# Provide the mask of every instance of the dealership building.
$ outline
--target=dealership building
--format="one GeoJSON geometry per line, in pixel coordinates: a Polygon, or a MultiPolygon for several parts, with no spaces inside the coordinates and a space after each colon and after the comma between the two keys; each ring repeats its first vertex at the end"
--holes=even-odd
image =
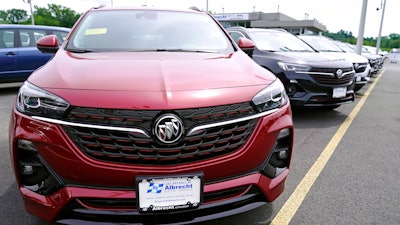
{"type": "Polygon", "coordinates": [[[281,28],[286,30],[296,35],[305,34],[314,34],[319,35],[323,32],[327,30],[326,26],[321,23],[317,19],[309,20],[306,18],[303,20],[297,20],[279,12],[274,13],[250,12],[252,13],[233,13],[213,14],[214,18],[216,18],[225,28],[235,26],[241,26],[249,28],[281,28]]]}

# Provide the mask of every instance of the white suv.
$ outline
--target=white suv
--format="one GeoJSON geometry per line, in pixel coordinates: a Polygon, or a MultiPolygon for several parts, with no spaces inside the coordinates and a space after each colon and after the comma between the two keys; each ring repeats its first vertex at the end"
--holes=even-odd
{"type": "Polygon", "coordinates": [[[371,67],[367,58],[364,57],[353,52],[347,51],[336,44],[331,40],[323,36],[318,36],[300,35],[299,38],[300,38],[316,50],[320,52],[325,52],[342,58],[353,63],[353,65],[355,72],[355,86],[354,90],[357,91],[361,89],[364,85],[368,83],[371,71],[371,67]]]}

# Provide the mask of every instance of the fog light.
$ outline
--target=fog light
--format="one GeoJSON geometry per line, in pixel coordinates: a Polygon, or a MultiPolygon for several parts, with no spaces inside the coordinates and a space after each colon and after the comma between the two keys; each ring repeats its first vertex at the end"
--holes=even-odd
{"type": "Polygon", "coordinates": [[[23,165],[21,169],[21,173],[24,175],[30,175],[34,174],[34,167],[30,165],[23,165]]]}
{"type": "Polygon", "coordinates": [[[279,151],[279,153],[278,157],[280,160],[284,160],[288,158],[288,152],[285,150],[281,151],[279,151]]]}
{"type": "Polygon", "coordinates": [[[264,165],[262,170],[265,175],[271,178],[273,178],[277,176],[281,173],[286,169],[288,168],[290,159],[290,152],[292,140],[292,136],[291,131],[288,127],[284,129],[280,130],[275,144],[269,157],[267,161],[264,165]]]}
{"type": "Polygon", "coordinates": [[[40,155],[39,152],[32,141],[21,139],[16,142],[16,147],[20,180],[22,185],[30,190],[35,192],[39,194],[46,195],[53,193],[61,187],[62,183],[61,179],[58,179],[56,175],[45,161],[40,155]]]}

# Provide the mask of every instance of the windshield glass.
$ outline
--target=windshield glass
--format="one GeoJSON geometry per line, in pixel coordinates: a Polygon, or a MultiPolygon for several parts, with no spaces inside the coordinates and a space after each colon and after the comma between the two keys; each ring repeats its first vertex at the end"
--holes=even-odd
{"type": "Polygon", "coordinates": [[[295,36],[289,33],[283,32],[256,31],[254,32],[250,32],[249,35],[254,42],[258,49],[268,51],[285,51],[306,52],[315,52],[312,48],[295,36]]]}
{"type": "Polygon", "coordinates": [[[352,53],[356,53],[355,49],[349,44],[340,42],[335,42],[343,51],[352,53]]]}
{"type": "Polygon", "coordinates": [[[322,37],[323,38],[318,37],[304,36],[300,36],[300,38],[306,42],[315,49],[319,51],[326,52],[343,52],[343,50],[336,45],[331,41],[322,37]]]}
{"type": "Polygon", "coordinates": [[[93,11],[88,13],[72,35],[65,50],[77,52],[125,51],[184,51],[219,52],[229,52],[234,50],[226,35],[210,16],[206,14],[185,12],[146,10],[114,10],[112,11],[93,11]]]}

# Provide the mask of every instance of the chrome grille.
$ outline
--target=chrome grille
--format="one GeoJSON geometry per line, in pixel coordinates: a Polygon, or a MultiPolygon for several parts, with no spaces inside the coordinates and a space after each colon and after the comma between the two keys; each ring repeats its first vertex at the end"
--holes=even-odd
{"type": "Polygon", "coordinates": [[[367,67],[367,63],[359,63],[355,68],[355,72],[357,73],[361,73],[365,71],[367,67]]]}
{"type": "MultiPolygon", "coordinates": [[[[212,158],[232,153],[241,147],[246,141],[252,132],[258,120],[254,119],[231,124],[227,124],[207,129],[197,132],[193,135],[184,137],[176,143],[167,145],[160,143],[153,137],[131,132],[64,125],[64,129],[77,146],[87,155],[98,160],[121,163],[145,165],[169,165],[180,164],[212,158]]],[[[120,126],[138,128],[145,130],[147,134],[152,134],[151,130],[154,119],[164,111],[157,111],[114,110],[106,109],[73,108],[70,113],[67,120],[76,123],[87,123],[104,126],[105,125],[120,126]]],[[[243,103],[223,106],[192,109],[178,110],[172,111],[182,118],[186,131],[196,126],[230,120],[254,114],[253,108],[250,103],[243,103]]]]}
{"type": "Polygon", "coordinates": [[[353,68],[342,68],[343,72],[344,73],[348,73],[343,76],[344,77],[338,78],[337,78],[335,74],[336,74],[337,68],[314,68],[310,71],[310,75],[317,83],[327,85],[339,85],[346,84],[350,83],[353,79],[355,74],[350,72],[353,71],[353,68]]]}

